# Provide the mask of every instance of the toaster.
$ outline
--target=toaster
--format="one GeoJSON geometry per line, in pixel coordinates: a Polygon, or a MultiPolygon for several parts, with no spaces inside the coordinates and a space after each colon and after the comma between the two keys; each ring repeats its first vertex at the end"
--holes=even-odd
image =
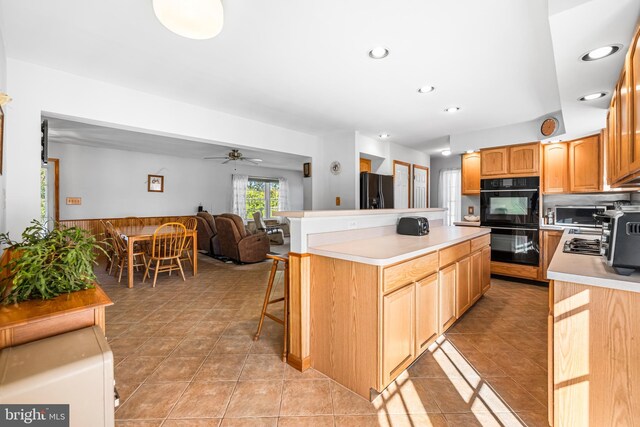
{"type": "Polygon", "coordinates": [[[604,258],[607,264],[612,267],[618,274],[625,275],[629,275],[637,269],[640,269],[640,236],[640,206],[636,205],[622,206],[615,210],[608,210],[599,216],[602,220],[602,231],[600,253],[604,258]]]}
{"type": "Polygon", "coordinates": [[[410,217],[404,217],[400,218],[397,224],[397,233],[404,235],[421,236],[429,234],[429,223],[427,217],[422,217],[412,216],[410,217]]]}

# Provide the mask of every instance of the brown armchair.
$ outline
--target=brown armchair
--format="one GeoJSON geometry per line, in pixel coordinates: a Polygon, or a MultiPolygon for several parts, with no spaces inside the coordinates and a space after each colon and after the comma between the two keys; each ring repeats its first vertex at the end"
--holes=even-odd
{"type": "Polygon", "coordinates": [[[219,239],[217,229],[214,218],[209,212],[198,212],[197,215],[198,225],[197,229],[198,237],[198,249],[207,251],[208,254],[212,256],[220,256],[221,254],[219,239]]]}
{"type": "Polygon", "coordinates": [[[232,214],[223,214],[215,217],[215,219],[222,255],[239,262],[247,263],[251,263],[263,261],[270,249],[269,239],[266,233],[262,232],[254,234],[248,233],[240,216],[232,214]]]}

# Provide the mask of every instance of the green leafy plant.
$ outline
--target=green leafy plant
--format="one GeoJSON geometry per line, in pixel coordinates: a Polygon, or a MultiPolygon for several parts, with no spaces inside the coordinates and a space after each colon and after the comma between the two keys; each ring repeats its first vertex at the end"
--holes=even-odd
{"type": "Polygon", "coordinates": [[[96,278],[93,269],[99,252],[106,253],[95,237],[85,230],[76,227],[66,228],[58,226],[49,231],[47,223],[33,220],[23,233],[21,242],[12,241],[7,233],[0,234],[0,244],[5,245],[15,254],[3,268],[0,284],[0,293],[2,304],[10,304],[33,299],[50,299],[62,294],[92,288],[96,278]]]}

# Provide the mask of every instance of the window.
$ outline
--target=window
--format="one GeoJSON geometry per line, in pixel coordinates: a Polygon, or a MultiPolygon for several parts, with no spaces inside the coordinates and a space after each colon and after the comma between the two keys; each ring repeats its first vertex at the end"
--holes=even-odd
{"type": "Polygon", "coordinates": [[[445,216],[445,225],[453,225],[453,222],[460,220],[461,208],[461,169],[446,169],[440,171],[439,194],[439,206],[447,209],[445,216]]]}
{"type": "Polygon", "coordinates": [[[252,220],[254,212],[261,211],[263,218],[268,219],[272,217],[272,213],[278,210],[279,202],[279,180],[273,180],[254,178],[250,177],[247,185],[246,202],[246,219],[252,220]]]}

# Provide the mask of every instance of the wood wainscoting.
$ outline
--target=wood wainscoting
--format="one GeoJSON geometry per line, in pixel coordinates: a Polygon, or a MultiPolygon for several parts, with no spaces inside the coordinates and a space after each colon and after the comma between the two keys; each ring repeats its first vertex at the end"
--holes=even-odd
{"type": "MultiPolygon", "coordinates": [[[[116,228],[127,225],[132,217],[121,218],[102,218],[88,219],[62,220],[57,223],[61,226],[68,227],[77,227],[89,231],[99,241],[104,240],[104,231],[100,221],[110,221],[116,228]]],[[[135,217],[142,220],[144,226],[155,225],[160,225],[164,223],[177,221],[182,218],[186,218],[191,216],[158,216],[156,217],[135,217]]]]}

